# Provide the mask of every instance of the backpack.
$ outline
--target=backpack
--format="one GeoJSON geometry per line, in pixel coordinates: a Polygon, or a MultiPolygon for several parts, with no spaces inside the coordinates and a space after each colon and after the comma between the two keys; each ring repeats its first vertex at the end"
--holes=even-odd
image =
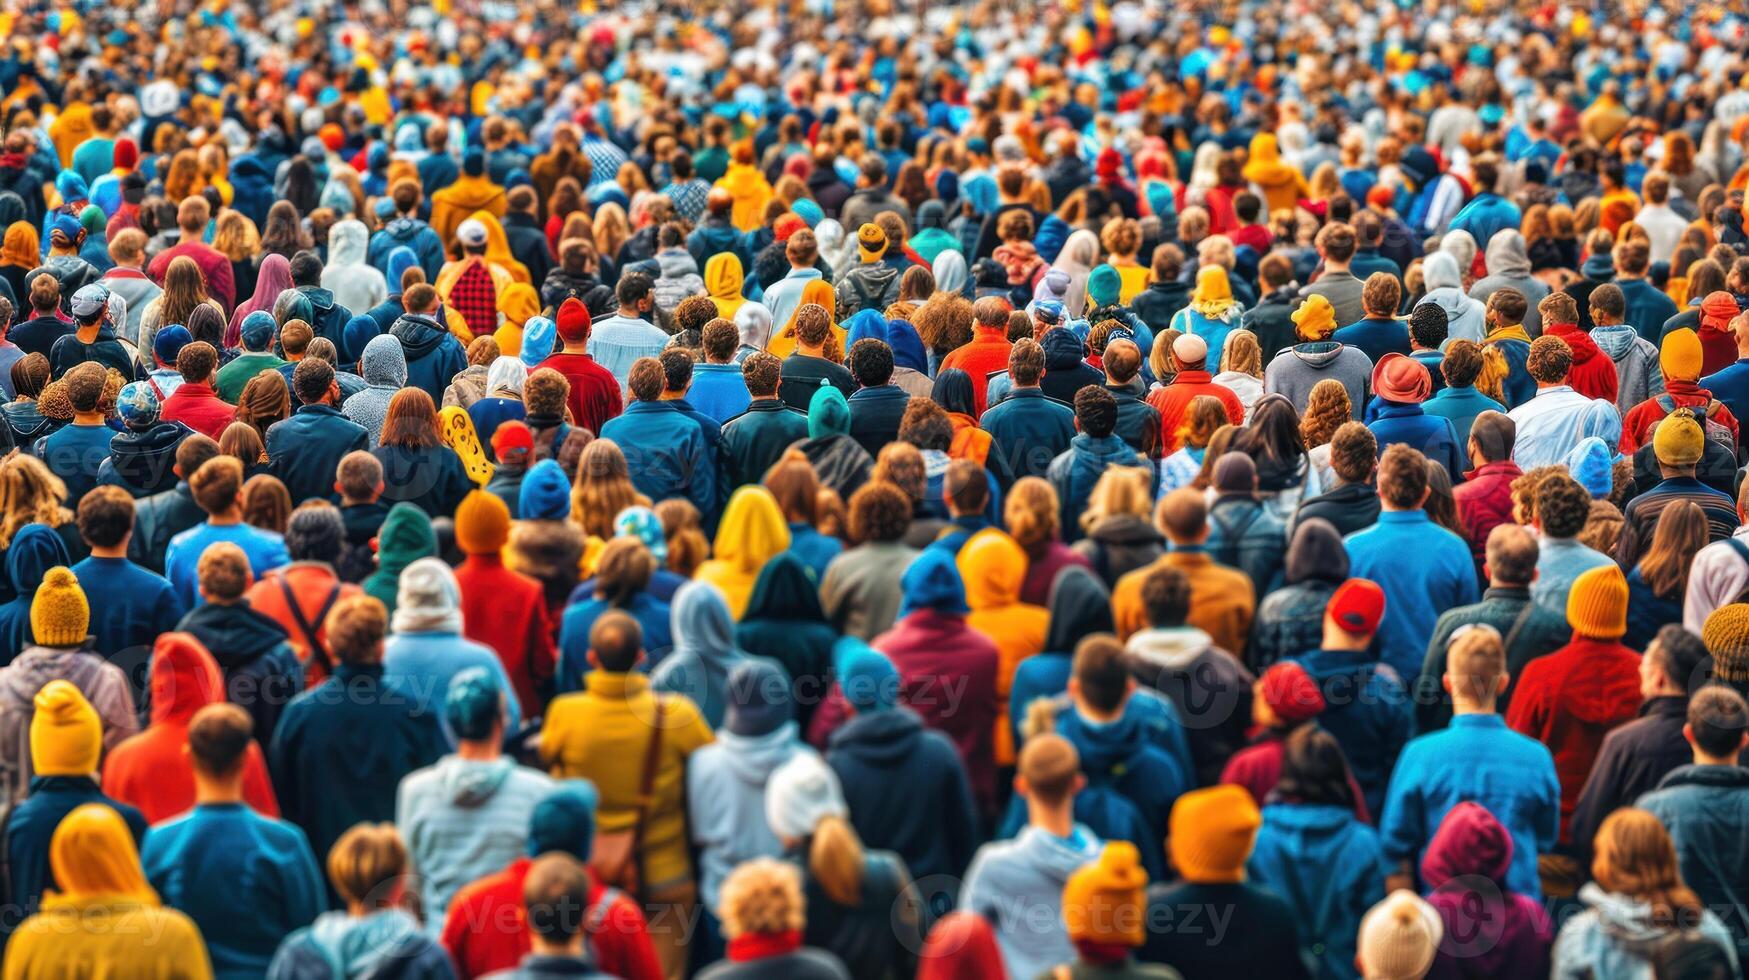
{"type": "MultiPolygon", "coordinates": [[[[1722,406],[1718,399],[1709,399],[1708,403],[1700,408],[1688,407],[1701,423],[1707,440],[1718,444],[1732,453],[1735,459],[1736,441],[1729,428],[1722,423],[1715,421],[1717,413],[1722,406]]],[[[1656,396],[1656,401],[1667,417],[1677,409],[1674,399],[1666,393],[1656,396]]],[[[1650,443],[1657,427],[1656,425],[1647,433],[1646,442],[1650,443]]]]}

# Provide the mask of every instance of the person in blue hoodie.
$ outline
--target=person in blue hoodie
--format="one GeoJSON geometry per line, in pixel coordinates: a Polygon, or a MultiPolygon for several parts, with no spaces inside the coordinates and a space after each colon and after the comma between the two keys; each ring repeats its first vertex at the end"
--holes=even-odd
{"type": "MultiPolygon", "coordinates": [[[[442,704],[452,679],[471,666],[485,669],[506,695],[506,731],[514,733],[520,726],[523,712],[500,659],[492,649],[463,637],[459,588],[452,569],[439,558],[425,557],[408,564],[399,575],[392,635],[383,657],[385,675],[434,712],[442,704]]],[[[446,726],[446,734],[453,743],[458,734],[446,726]]]]}
{"type": "Polygon", "coordinates": [[[708,528],[713,527],[717,508],[716,454],[701,425],[669,399],[663,398],[667,379],[662,362],[655,358],[638,358],[628,375],[628,386],[633,398],[620,415],[605,422],[599,435],[618,444],[625,456],[635,487],[653,502],[681,496],[691,501],[703,517],[708,528]]]}
{"type": "Polygon", "coordinates": [[[719,426],[747,411],[751,397],[740,366],[734,359],[739,343],[739,333],[733,322],[719,317],[707,322],[701,332],[701,343],[704,360],[694,365],[692,383],[687,392],[687,399],[697,411],[711,419],[719,426]]]}
{"type": "Polygon", "coordinates": [[[1663,324],[1678,313],[1675,302],[1649,280],[1650,253],[1646,243],[1630,239],[1621,243],[1610,253],[1616,270],[1612,283],[1621,289],[1626,304],[1622,322],[1634,327],[1640,338],[1656,343],[1660,340],[1663,324]]]}
{"type": "Polygon", "coordinates": [[[1527,297],[1517,288],[1504,287],[1493,292],[1488,299],[1484,311],[1486,333],[1482,343],[1487,358],[1484,374],[1488,391],[1498,391],[1508,410],[1535,397],[1537,387],[1526,366],[1532,339],[1526,326],[1526,317],[1530,307],[1527,297]]]}
{"type": "Polygon", "coordinates": [[[141,849],[143,871],[166,905],[187,914],[200,927],[213,963],[214,978],[234,980],[263,976],[283,938],[326,911],[326,895],[314,855],[303,832],[293,824],[255,813],[244,801],[244,760],[252,741],[252,721],[237,705],[222,703],[201,708],[189,723],[187,747],[195,783],[195,809],[152,828],[141,849]]]}
{"type": "MultiPolygon", "coordinates": [[[[797,754],[816,754],[802,741],[794,717],[790,680],[777,664],[752,658],[734,666],[728,676],[723,724],[712,743],[701,747],[688,761],[686,768],[687,829],[698,852],[699,907],[709,913],[718,906],[719,890],[731,871],[742,862],[759,857],[782,858],[785,849],[771,829],[765,811],[766,782],[777,768],[797,754]]],[[[698,936],[710,952],[720,952],[717,931],[707,925],[698,936]]],[[[708,963],[720,958],[695,949],[694,962],[708,963]]]]}
{"type": "MultiPolygon", "coordinates": [[[[1458,445],[1467,448],[1472,424],[1485,410],[1505,414],[1506,406],[1477,390],[1476,381],[1483,370],[1487,352],[1473,341],[1458,340],[1450,342],[1439,367],[1445,385],[1420,406],[1425,415],[1444,418],[1450,423],[1458,445]]],[[[1456,478],[1462,474],[1451,474],[1456,478]]]]}
{"type": "Polygon", "coordinates": [[[596,559],[595,576],[576,587],[563,614],[559,639],[559,660],[554,678],[555,692],[561,694],[583,689],[583,678],[590,670],[587,657],[590,631],[603,613],[613,609],[622,610],[638,621],[643,630],[645,658],[641,663],[646,672],[662,662],[672,647],[670,602],[653,589],[659,558],[642,541],[622,534],[607,543],[596,559]]]}
{"type": "Polygon", "coordinates": [[[408,287],[401,295],[406,312],[393,323],[388,333],[402,343],[407,364],[406,386],[419,388],[431,396],[434,404],[442,404],[444,392],[453,377],[467,367],[466,353],[460,342],[438,318],[440,314],[440,300],[436,289],[427,282],[408,287]]]}
{"type": "Polygon", "coordinates": [[[1467,469],[1464,453],[1450,419],[1424,412],[1423,405],[1432,394],[1431,380],[1426,368],[1411,357],[1388,353],[1374,368],[1371,384],[1376,396],[1369,428],[1374,434],[1381,454],[1392,445],[1405,444],[1443,466],[1454,483],[1461,481],[1467,469]]]}
{"type": "Polygon", "coordinates": [[[363,329],[363,325],[356,323],[360,316],[367,318],[373,327],[372,331],[361,336],[348,336],[348,345],[355,355],[361,354],[364,345],[373,336],[388,332],[396,320],[406,311],[403,301],[405,275],[408,269],[419,267],[417,255],[410,247],[400,246],[388,251],[384,258],[386,284],[389,291],[385,299],[369,310],[356,315],[347,325],[348,335],[363,329]]]}
{"type": "Polygon", "coordinates": [[[651,672],[650,685],[654,691],[686,694],[693,702],[712,729],[721,727],[727,706],[728,680],[731,671],[739,664],[756,660],[736,645],[734,624],[723,596],[716,586],[705,582],[693,582],[681,587],[676,593],[673,604],[673,650],[651,672]]]}
{"type": "Polygon", "coordinates": [[[900,678],[889,658],[855,637],[844,637],[834,649],[835,673],[852,718],[830,736],[825,758],[842,785],[853,828],[868,847],[893,851],[902,857],[914,880],[932,883],[925,898],[933,917],[946,912],[954,897],[951,882],[965,871],[982,838],[977,809],[962,761],[949,736],[927,727],[912,709],[898,704],[900,678]]]}
{"type": "Polygon", "coordinates": [[[400,277],[392,268],[391,255],[397,248],[408,248],[413,252],[429,283],[435,283],[445,260],[443,243],[437,232],[418,216],[423,202],[423,195],[419,184],[412,180],[398,180],[389,188],[387,197],[378,203],[378,216],[386,222],[371,238],[367,253],[367,263],[384,273],[392,293],[399,292],[400,277]],[[389,213],[384,215],[385,204],[389,213]]]}
{"type": "Polygon", "coordinates": [[[1094,487],[1109,466],[1148,466],[1147,459],[1114,434],[1118,417],[1118,407],[1115,397],[1102,386],[1095,384],[1081,389],[1074,396],[1074,408],[1078,434],[1070,441],[1069,448],[1053,459],[1047,470],[1047,478],[1057,492],[1061,505],[1060,527],[1064,528],[1066,543],[1080,537],[1078,518],[1085,509],[1094,487]]]}
{"type": "Polygon", "coordinates": [[[536,805],[554,790],[553,780],[543,772],[520,765],[502,753],[503,738],[515,725],[514,695],[499,672],[472,665],[452,674],[443,690],[444,719],[457,740],[457,751],[402,779],[397,792],[395,823],[406,843],[409,857],[422,883],[422,906],[428,935],[439,934],[450,899],[464,885],[500,869],[524,853],[530,818],[536,805]]]}
{"type": "Polygon", "coordinates": [[[1506,198],[1495,192],[1500,176],[1500,161],[1496,158],[1485,156],[1474,160],[1471,170],[1471,183],[1474,195],[1452,219],[1449,228],[1468,232],[1484,250],[1496,232],[1520,227],[1522,216],[1519,208],[1506,198]]]}
{"type": "Polygon", "coordinates": [[[1086,362],[1087,351],[1083,337],[1085,322],[1080,335],[1067,324],[1046,330],[1039,342],[1045,353],[1045,370],[1039,383],[1042,391],[1048,397],[1070,405],[1079,391],[1089,385],[1101,385],[1105,382],[1103,372],[1086,362]]]}
{"type": "Polygon", "coordinates": [[[1281,778],[1262,810],[1262,821],[1247,867],[1248,879],[1287,899],[1301,924],[1302,955],[1318,964],[1317,977],[1355,979],[1356,943],[1361,920],[1369,908],[1385,895],[1386,864],[1377,832],[1357,817],[1348,767],[1334,736],[1314,725],[1303,725],[1287,737],[1281,758],[1281,778]]]}
{"type": "Polygon", "coordinates": [[[26,524],[15,533],[5,553],[5,571],[15,597],[0,607],[0,656],[6,664],[34,642],[30,616],[32,601],[46,573],[53,567],[70,565],[66,545],[55,531],[44,524],[26,524]]]}
{"type": "Polygon", "coordinates": [[[249,710],[257,737],[263,746],[268,745],[285,705],[305,688],[303,669],[283,627],[273,619],[253,609],[245,593],[253,581],[247,557],[240,546],[227,542],[217,542],[204,549],[199,560],[198,587],[203,603],[185,615],[175,628],[194,635],[213,655],[224,674],[230,701],[249,710]]]}

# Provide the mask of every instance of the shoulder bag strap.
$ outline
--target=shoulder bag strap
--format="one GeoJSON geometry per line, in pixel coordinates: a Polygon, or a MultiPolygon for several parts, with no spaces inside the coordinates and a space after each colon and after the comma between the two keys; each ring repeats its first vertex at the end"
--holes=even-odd
{"type": "MultiPolygon", "coordinates": [[[[318,628],[305,615],[287,578],[283,574],[275,576],[294,622],[303,634],[309,645],[312,658],[318,662],[325,672],[331,673],[333,668],[330,653],[318,637],[318,628]]],[[[320,610],[314,619],[315,624],[322,623],[337,601],[342,590],[337,582],[332,587],[320,610]]]]}
{"type": "Polygon", "coordinates": [[[647,817],[653,801],[653,789],[659,763],[665,711],[665,704],[660,694],[655,697],[656,705],[652,723],[652,734],[643,763],[638,792],[638,811],[632,831],[632,850],[633,860],[641,862],[642,843],[646,827],[647,817]]]}
{"type": "Polygon", "coordinates": [[[1527,598],[1524,608],[1515,618],[1504,638],[1503,650],[1507,651],[1509,657],[1515,641],[1536,610],[1537,606],[1535,600],[1527,598]]]}

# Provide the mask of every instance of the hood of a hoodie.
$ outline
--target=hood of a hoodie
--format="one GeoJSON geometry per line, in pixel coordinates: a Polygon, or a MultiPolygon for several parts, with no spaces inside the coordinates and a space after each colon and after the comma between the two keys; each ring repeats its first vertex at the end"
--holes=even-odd
{"type": "MultiPolygon", "coordinates": [[[[1566,342],[1571,350],[1574,364],[1584,364],[1600,354],[1600,347],[1591,334],[1579,329],[1576,326],[1569,330],[1559,332],[1558,336],[1566,342]]],[[[1552,332],[1545,327],[1545,333],[1552,332]]]]}
{"type": "Polygon", "coordinates": [[[1289,348],[1296,359],[1314,369],[1320,370],[1329,369],[1338,359],[1344,347],[1338,341],[1322,341],[1302,343],[1289,348]]]}
{"type": "Polygon", "coordinates": [[[744,275],[740,259],[732,252],[722,252],[710,257],[707,261],[703,278],[707,290],[713,299],[722,300],[730,300],[740,298],[744,275]]]}
{"type": "Polygon", "coordinates": [[[321,950],[325,959],[339,967],[339,976],[350,980],[400,971],[394,969],[395,960],[407,956],[412,946],[426,937],[417,921],[408,913],[398,908],[387,908],[356,919],[344,911],[325,912],[316,919],[309,932],[310,941],[321,950]]]}
{"type": "Polygon", "coordinates": [[[1115,465],[1136,466],[1137,452],[1121,439],[1114,436],[1096,440],[1081,432],[1071,439],[1071,448],[1080,458],[1094,460],[1102,473],[1105,468],[1115,465]]]}
{"type": "Polygon", "coordinates": [[[1340,534],[1333,525],[1320,519],[1311,519],[1297,524],[1285,557],[1285,583],[1294,584],[1310,580],[1325,581],[1338,584],[1349,578],[1349,558],[1340,534]]]}
{"type": "Polygon", "coordinates": [[[393,506],[385,518],[377,534],[378,552],[378,573],[391,580],[397,579],[406,566],[419,559],[436,553],[437,544],[430,520],[417,505],[403,501],[393,506]]]}
{"type": "Polygon", "coordinates": [[[733,618],[720,590],[708,583],[694,582],[683,585],[675,594],[672,607],[672,629],[673,647],[670,656],[678,658],[689,654],[705,664],[719,664],[725,671],[732,661],[743,659],[748,656],[737,648],[733,618]]]}
{"type": "Polygon", "coordinates": [[[1163,536],[1148,520],[1138,515],[1121,513],[1106,516],[1098,520],[1088,532],[1088,537],[1111,545],[1133,547],[1164,544],[1163,536]]]}
{"type": "Polygon", "coordinates": [[[921,720],[911,709],[900,705],[889,709],[861,712],[831,734],[829,745],[834,752],[843,751],[872,766],[900,770],[909,765],[915,755],[924,730],[921,720]]]}
{"type": "Polygon", "coordinates": [[[1466,876],[1479,876],[1497,884],[1503,883],[1511,864],[1515,845],[1510,834],[1488,810],[1475,802],[1466,801],[1456,804],[1445,816],[1423,855],[1420,867],[1422,879],[1428,889],[1437,889],[1454,879],[1466,876]]]}
{"type": "Polygon", "coordinates": [[[826,618],[819,600],[818,584],[804,563],[793,553],[786,550],[773,556],[765,563],[758,576],[742,619],[743,623],[758,619],[825,623],[826,618]]]}
{"type": "Polygon", "coordinates": [[[1447,315],[1448,321],[1453,323],[1473,313],[1473,302],[1460,287],[1450,286],[1430,290],[1416,305],[1424,303],[1439,306],[1447,315]]]}
{"type": "MultiPolygon", "coordinates": [[[[424,228],[428,227],[425,222],[415,217],[399,217],[389,222],[380,232],[399,242],[409,242],[419,235],[424,228]]],[[[398,291],[399,287],[399,278],[391,282],[391,289],[398,291]]]]}
{"type": "Polygon", "coordinates": [[[1283,838],[1282,845],[1288,854],[1307,855],[1333,853],[1336,840],[1347,833],[1355,818],[1353,807],[1311,804],[1272,803],[1263,809],[1264,818],[1273,832],[1283,838]]]}
{"type": "Polygon", "coordinates": [[[1126,657],[1133,662],[1132,672],[1141,673],[1145,670],[1184,670],[1212,646],[1212,636],[1200,629],[1184,625],[1184,627],[1146,629],[1131,636],[1126,645],[1126,657]]]}
{"type": "Polygon", "coordinates": [[[1607,281],[1614,276],[1613,256],[1608,253],[1598,253],[1589,256],[1582,262],[1580,270],[1582,275],[1586,278],[1595,281],[1607,281]]]}
{"type": "MultiPolygon", "coordinates": [[[[303,286],[298,289],[310,302],[314,315],[319,317],[333,309],[334,301],[332,290],[314,286],[303,286]]],[[[310,321],[313,326],[315,321],[310,321]]]]}
{"type": "Polygon", "coordinates": [[[153,649],[150,668],[151,724],[187,723],[199,709],[226,700],[224,679],[217,663],[198,638],[187,632],[176,632],[160,635],[153,649]]]}
{"type": "Polygon", "coordinates": [[[1528,278],[1532,272],[1524,238],[1518,230],[1505,229],[1495,233],[1489,240],[1485,252],[1485,261],[1488,275],[1515,278],[1528,278]]]}
{"type": "Polygon", "coordinates": [[[1616,324],[1605,326],[1594,326],[1589,335],[1594,344],[1613,360],[1618,361],[1628,353],[1638,338],[1638,333],[1631,324],[1616,324]]]}
{"type": "Polygon", "coordinates": [[[173,422],[160,422],[145,430],[126,430],[113,436],[110,443],[110,460],[117,475],[134,487],[152,488],[174,482],[173,467],[176,449],[190,431],[185,425],[173,422]]]}
{"type": "MultiPolygon", "coordinates": [[[[364,347],[360,362],[360,374],[368,385],[399,390],[406,385],[407,365],[402,341],[397,336],[379,335],[370,340],[364,347]]],[[[414,319],[405,316],[403,320],[414,319]]]]}
{"type": "Polygon", "coordinates": [[[6,553],[6,573],[11,584],[21,598],[33,597],[47,572],[53,567],[70,565],[66,549],[59,536],[44,524],[27,524],[16,533],[6,553]]]}
{"type": "MultiPolygon", "coordinates": [[[[855,277],[862,282],[861,291],[871,296],[877,297],[883,294],[890,284],[899,274],[898,270],[884,262],[864,262],[848,270],[846,275],[855,277]]],[[[857,288],[852,286],[851,293],[857,292],[857,288]]]]}
{"type": "Polygon", "coordinates": [[[1652,906],[1620,894],[1607,892],[1594,881],[1581,887],[1579,898],[1584,905],[1595,912],[1602,930],[1615,943],[1645,960],[1673,931],[1672,927],[1658,922],[1652,906]]]}
{"type": "Polygon", "coordinates": [[[725,728],[715,734],[715,741],[725,750],[715,758],[738,780],[761,797],[770,774],[796,754],[801,747],[797,724],[793,721],[786,721],[770,732],[755,736],[739,735],[725,728]]]}
{"type": "Polygon", "coordinates": [[[682,248],[674,248],[657,253],[654,257],[663,278],[677,279],[689,275],[697,275],[699,271],[697,264],[689,252],[682,248]]]}
{"type": "MultiPolygon", "coordinates": [[[[774,497],[761,486],[748,486],[737,489],[723,513],[713,546],[713,555],[715,559],[750,575],[760,569],[772,558],[790,546],[790,535],[787,522],[774,497]]],[[[680,617],[676,606],[675,618],[680,617]]]]}
{"type": "Polygon", "coordinates": [[[1019,544],[1003,530],[987,528],[972,535],[960,549],[956,561],[965,588],[968,605],[974,610],[997,609],[1017,604],[1028,564],[1026,554],[1019,544]]]}
{"type": "Polygon", "coordinates": [[[851,423],[850,409],[846,397],[834,386],[826,383],[818,389],[810,400],[808,412],[808,431],[810,439],[848,435],[851,423]]]}
{"type": "Polygon", "coordinates": [[[207,603],[191,611],[179,624],[180,628],[199,637],[221,667],[229,669],[248,663],[270,652],[287,639],[287,633],[277,622],[245,605],[223,605],[207,603]]]}
{"type": "Polygon", "coordinates": [[[1143,690],[1133,695],[1126,701],[1123,713],[1111,722],[1092,722],[1073,709],[1063,710],[1056,719],[1056,731],[1075,745],[1080,754],[1083,772],[1113,771],[1144,748],[1168,744],[1172,738],[1167,729],[1182,725],[1170,703],[1153,692],[1143,690]]]}
{"type": "Polygon", "coordinates": [[[363,223],[355,219],[339,221],[330,229],[327,258],[324,273],[364,264],[366,257],[369,232],[363,223]]]}
{"type": "Polygon", "coordinates": [[[929,609],[945,615],[962,616],[969,612],[965,598],[965,588],[955,563],[955,555],[942,549],[930,548],[925,550],[909,564],[902,575],[900,584],[903,597],[901,616],[920,609],[929,609]]]}
{"type": "Polygon", "coordinates": [[[470,760],[451,755],[439,760],[435,765],[438,778],[444,789],[446,797],[453,805],[461,807],[479,807],[489,802],[495,795],[517,766],[513,759],[503,756],[488,760],[470,760]]]}
{"type": "Polygon", "coordinates": [[[1080,639],[1090,634],[1114,631],[1109,592],[1097,576],[1081,565],[1068,565],[1060,572],[1050,588],[1048,600],[1049,623],[1044,650],[1056,652],[1072,652],[1080,639]]]}
{"type": "Polygon", "coordinates": [[[406,356],[416,360],[428,355],[440,345],[447,332],[436,320],[426,315],[407,313],[398,318],[391,328],[390,335],[403,345],[406,356]]]}
{"type": "Polygon", "coordinates": [[[1083,362],[1085,355],[1085,348],[1082,340],[1069,330],[1060,328],[1047,331],[1040,343],[1045,355],[1046,371],[1072,368],[1083,362]]]}

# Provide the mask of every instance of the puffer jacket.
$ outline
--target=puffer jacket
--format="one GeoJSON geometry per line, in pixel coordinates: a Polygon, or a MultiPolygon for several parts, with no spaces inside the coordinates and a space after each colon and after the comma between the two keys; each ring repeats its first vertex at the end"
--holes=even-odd
{"type": "Polygon", "coordinates": [[[1482,565],[1487,537],[1496,526],[1513,521],[1513,505],[1509,485],[1523,473],[1516,464],[1509,459],[1485,464],[1463,475],[1465,481],[1452,489],[1460,520],[1464,527],[1478,570],[1482,565]]]}
{"type": "Polygon", "coordinates": [[[864,309],[871,309],[881,313],[898,299],[900,273],[885,262],[864,262],[852,266],[841,275],[834,284],[834,292],[837,302],[836,320],[842,323],[864,309]]]}
{"type": "MultiPolygon", "coordinates": [[[[1581,887],[1578,898],[1586,909],[1563,924],[1556,938],[1552,955],[1551,980],[1581,980],[1606,977],[1610,980],[1652,980],[1651,957],[1659,947],[1676,933],[1676,926],[1658,921],[1650,904],[1624,895],[1608,892],[1594,882],[1581,887]]],[[[1720,944],[1735,958],[1734,943],[1729,931],[1712,911],[1704,909],[1695,927],[1701,936],[1720,944]]]]}

